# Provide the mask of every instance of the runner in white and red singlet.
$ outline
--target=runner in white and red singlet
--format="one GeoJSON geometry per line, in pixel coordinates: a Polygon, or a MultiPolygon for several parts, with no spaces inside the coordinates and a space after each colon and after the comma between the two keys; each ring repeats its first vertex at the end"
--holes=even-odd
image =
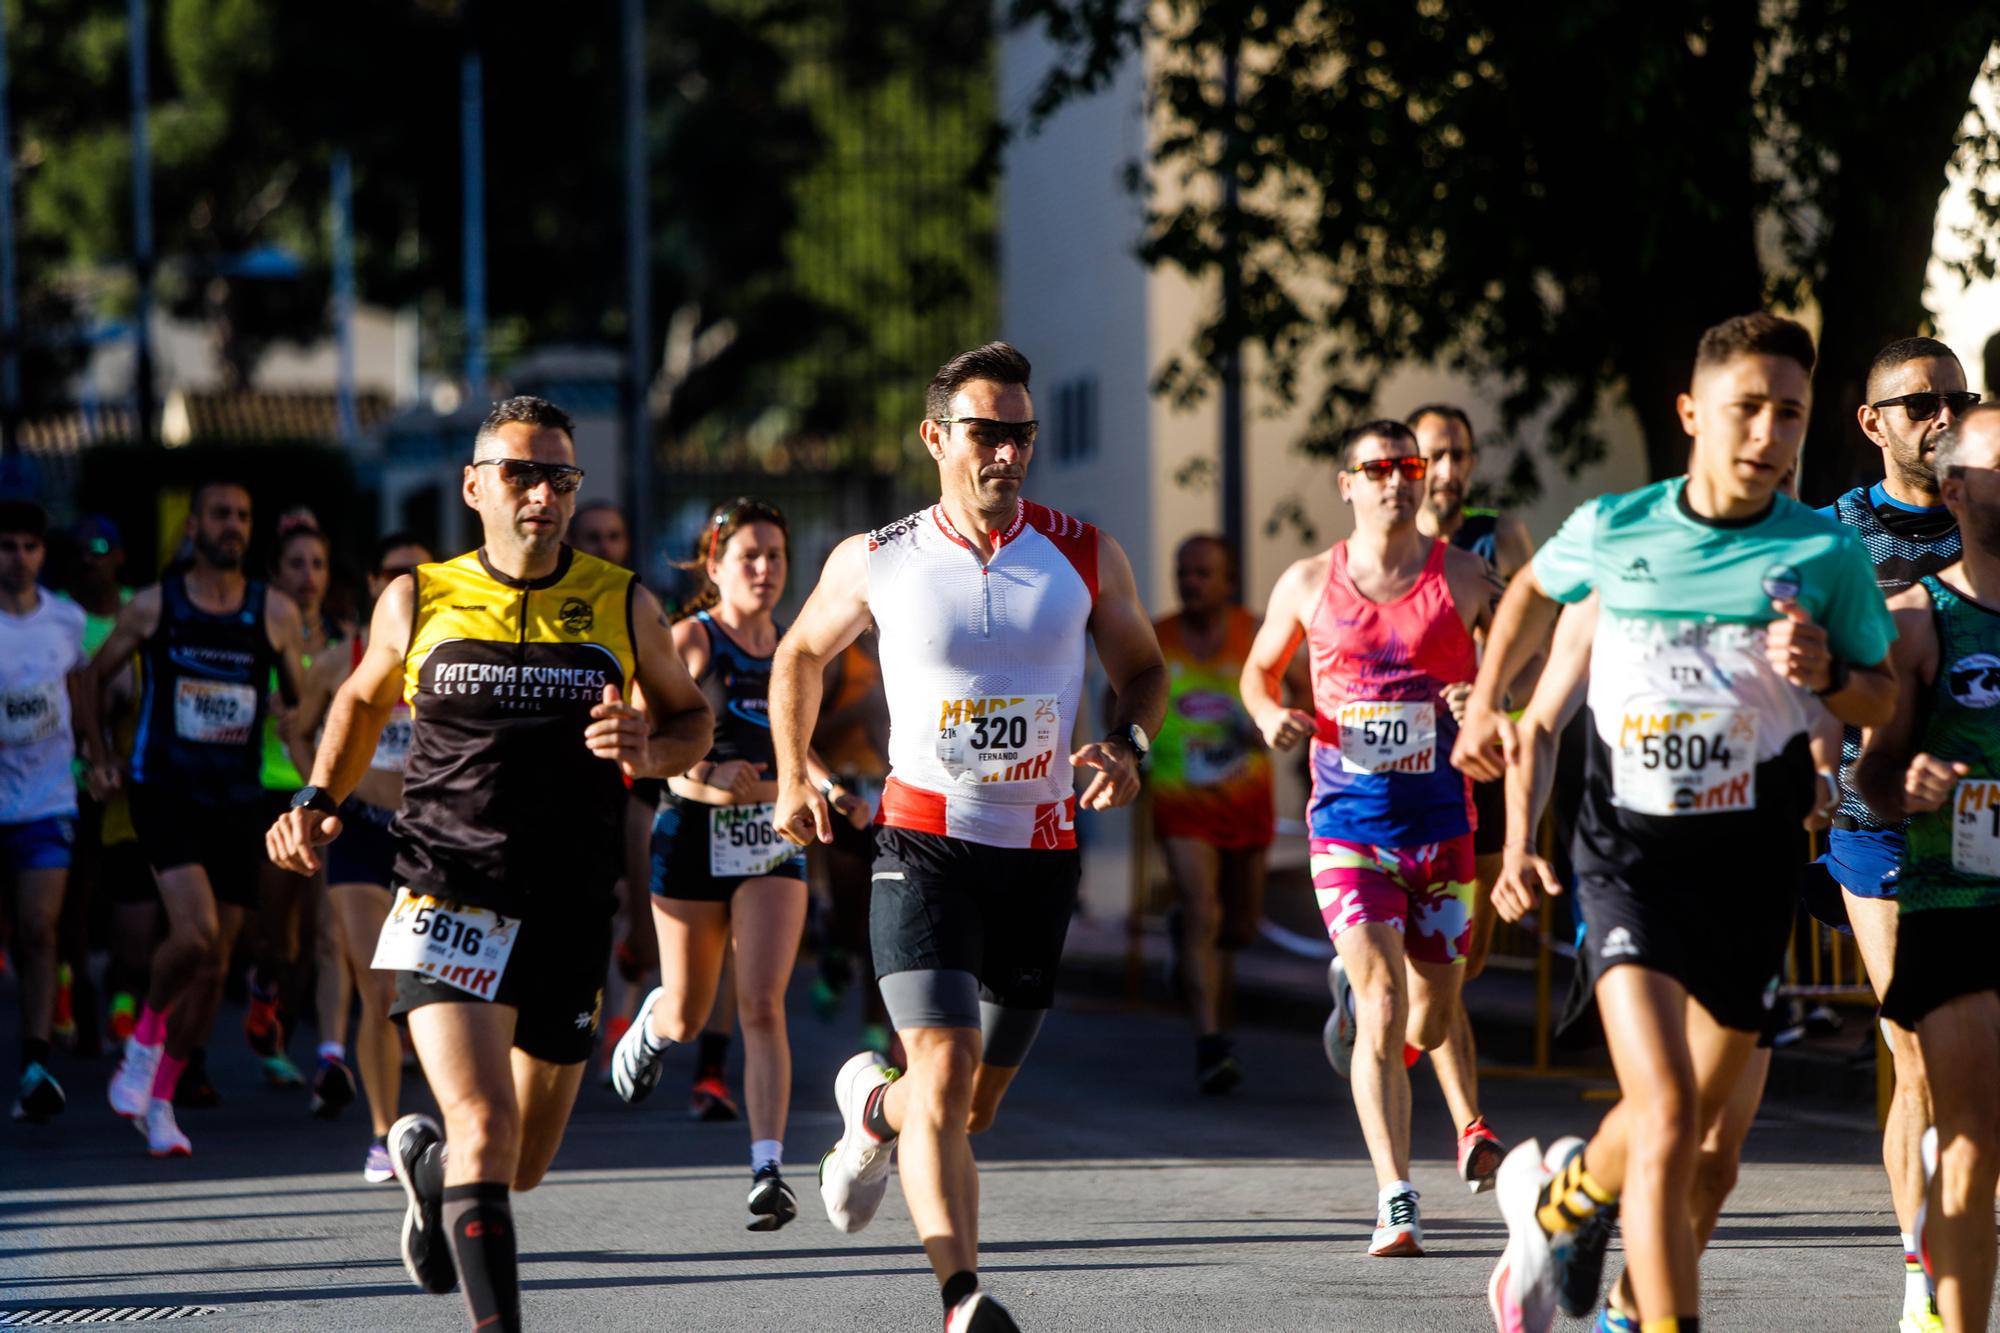
{"type": "Polygon", "coordinates": [[[1053,999],[1054,980],[1081,873],[1074,832],[1074,768],[1096,770],[1079,803],[1091,811],[1127,804],[1139,791],[1138,765],[1164,714],[1168,676],[1124,551],[1090,524],[1019,497],[1036,437],[1026,357],[997,342],[953,358],[930,383],[920,437],[939,466],[941,502],[873,533],[848,538],[830,556],[818,587],[776,653],[769,698],[780,780],[774,823],[791,841],[832,840],[829,802],[806,778],[807,745],[821,702],[824,669],[873,619],[890,710],[890,772],[884,792],[872,889],[870,940],[883,997],[910,1061],[899,1078],[868,1051],[849,1060],[835,1083],[843,1134],[821,1165],[821,1194],[836,1228],[858,1232],[875,1215],[900,1141],[905,1199],[943,1291],[946,1333],[1003,1333],[1017,1326],[977,1285],[978,1178],[967,1135],[989,1126],[1053,999]],[[1117,696],[1108,737],[1072,751],[1089,640],[1117,696]]]}

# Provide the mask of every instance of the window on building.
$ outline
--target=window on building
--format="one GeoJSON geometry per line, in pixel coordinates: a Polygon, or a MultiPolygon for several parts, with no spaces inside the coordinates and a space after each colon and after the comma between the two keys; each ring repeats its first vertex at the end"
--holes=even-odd
{"type": "Polygon", "coordinates": [[[1099,449],[1098,386],[1095,376],[1083,376],[1059,383],[1055,391],[1055,417],[1052,434],[1053,453],[1057,462],[1066,464],[1083,462],[1095,457],[1099,449]]]}

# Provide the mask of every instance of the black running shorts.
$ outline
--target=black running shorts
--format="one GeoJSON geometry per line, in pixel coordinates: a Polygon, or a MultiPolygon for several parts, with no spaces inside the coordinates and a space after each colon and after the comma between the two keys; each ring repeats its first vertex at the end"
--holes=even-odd
{"type": "Polygon", "coordinates": [[[1769,982],[1779,972],[1792,923],[1794,906],[1793,885],[1787,881],[1756,881],[1717,872],[1708,882],[1672,882],[1631,874],[1621,878],[1581,875],[1574,891],[1586,928],[1580,951],[1593,991],[1606,972],[1627,963],[1670,975],[1724,1027],[1755,1034],[1764,1028],[1769,982]]]}
{"type": "Polygon", "coordinates": [[[258,868],[265,858],[264,836],[271,822],[263,800],[211,805],[195,802],[167,784],[133,784],[128,791],[133,826],[149,867],[159,873],[190,865],[203,867],[217,902],[253,909],[258,906],[258,868]]]}
{"type": "Polygon", "coordinates": [[[1506,834],[1505,783],[1502,779],[1489,782],[1473,781],[1472,790],[1477,824],[1474,833],[1474,856],[1497,855],[1504,851],[1506,834]]]}
{"type": "Polygon", "coordinates": [[[1956,998],[2000,989],[2000,953],[1995,953],[1995,932],[2000,930],[2000,907],[1936,908],[1902,914],[1898,917],[1896,950],[1890,986],[1882,1002],[1882,1013],[1893,1022],[1913,1030],[1924,1017],[1956,998]]]}
{"type": "MultiPolygon", "coordinates": [[[[525,918],[492,1002],[514,1007],[518,1014],[513,1046],[531,1057],[561,1066],[587,1061],[601,1017],[604,984],[611,955],[613,899],[608,891],[577,894],[572,902],[600,904],[594,908],[574,906],[562,913],[525,918]]],[[[417,971],[396,971],[391,1017],[403,1022],[413,1009],[436,1003],[487,1003],[473,994],[417,971]]]]}
{"type": "Polygon", "coordinates": [[[996,848],[942,835],[881,826],[877,830],[870,912],[870,939],[877,976],[912,970],[968,971],[980,980],[982,1000],[1010,1009],[1047,1009],[1053,1006],[1056,973],[1080,884],[1080,854],[1074,849],[996,848]]]}
{"type": "Polygon", "coordinates": [[[807,877],[805,855],[801,849],[758,876],[713,875],[711,857],[711,814],[716,808],[695,801],[664,801],[655,813],[651,837],[651,894],[665,899],[728,903],[737,888],[752,878],[793,879],[803,884],[807,877]]]}
{"type": "Polygon", "coordinates": [[[397,847],[389,827],[394,812],[350,798],[341,807],[342,833],[324,849],[327,884],[372,884],[387,888],[394,884],[393,868],[397,847]]]}

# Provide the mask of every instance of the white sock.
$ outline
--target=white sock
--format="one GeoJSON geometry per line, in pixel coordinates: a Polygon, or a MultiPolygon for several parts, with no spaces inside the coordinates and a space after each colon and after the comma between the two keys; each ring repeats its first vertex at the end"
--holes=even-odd
{"type": "Polygon", "coordinates": [[[649,1052],[655,1055],[661,1054],[669,1047],[674,1044],[671,1039],[658,1035],[649,1021],[641,1027],[641,1036],[649,1052]]]}
{"type": "Polygon", "coordinates": [[[337,1041],[322,1041],[319,1045],[317,1051],[318,1058],[322,1060],[330,1059],[336,1061],[345,1062],[345,1052],[344,1043],[337,1041]]]}
{"type": "Polygon", "coordinates": [[[750,1153],[753,1174],[762,1170],[765,1165],[781,1166],[783,1146],[781,1140],[773,1139],[753,1140],[750,1153]]]}
{"type": "Polygon", "coordinates": [[[1906,1313],[1927,1310],[1932,1297],[1930,1283],[1919,1262],[1916,1266],[1910,1266],[1909,1258],[1918,1254],[1915,1236],[1909,1233],[1901,1233],[1906,1265],[1903,1309],[1906,1313]]]}
{"type": "Polygon", "coordinates": [[[1382,1187],[1378,1192],[1378,1204],[1386,1204],[1390,1199],[1399,1194],[1408,1193],[1413,1195],[1417,1194],[1413,1183],[1407,1180],[1399,1180],[1382,1187]]]}

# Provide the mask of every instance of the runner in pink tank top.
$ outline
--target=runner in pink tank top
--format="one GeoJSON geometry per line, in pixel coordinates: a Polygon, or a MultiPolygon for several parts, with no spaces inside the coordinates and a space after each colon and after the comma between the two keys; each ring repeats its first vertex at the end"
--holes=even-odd
{"type": "MultiPolygon", "coordinates": [[[[1339,488],[1355,514],[1352,538],[1293,565],[1277,582],[1242,680],[1243,701],[1272,747],[1287,750],[1310,737],[1313,786],[1308,815],[1314,889],[1337,954],[1332,975],[1336,1012],[1328,1027],[1329,1057],[1352,1081],[1355,1104],[1379,1183],[1377,1218],[1368,1253],[1392,1257],[1422,1254],[1417,1192],[1409,1179],[1410,1092],[1404,1050],[1437,1050],[1458,1021],[1475,887],[1470,786],[1448,761],[1456,729],[1445,687],[1470,682],[1477,671],[1473,632],[1488,624],[1496,592],[1482,558],[1423,536],[1415,522],[1427,466],[1407,425],[1379,420],[1355,429],[1347,441],[1339,488]],[[1277,676],[1304,640],[1312,675],[1313,712],[1285,708],[1278,700],[1277,676]]],[[[1459,1135],[1460,1175],[1476,1190],[1487,1187],[1505,1151],[1479,1118],[1475,1089],[1446,1087],[1459,1135]]]]}

